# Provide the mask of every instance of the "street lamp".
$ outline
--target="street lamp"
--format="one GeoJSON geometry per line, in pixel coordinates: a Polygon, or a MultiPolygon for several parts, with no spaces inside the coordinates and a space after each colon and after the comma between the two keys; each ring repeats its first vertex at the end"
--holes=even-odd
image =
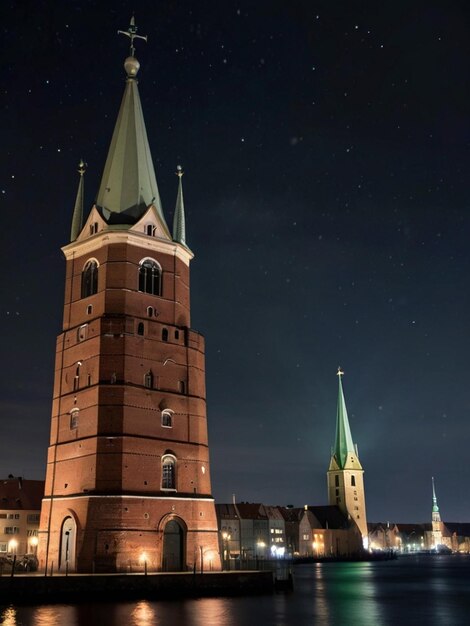
{"type": "Polygon", "coordinates": [[[32,546],[34,555],[36,556],[37,554],[38,538],[36,537],[32,537],[30,541],[30,545],[32,546]]]}
{"type": "Polygon", "coordinates": [[[223,545],[223,561],[224,561],[226,568],[229,563],[229,541],[231,540],[231,536],[228,532],[224,532],[222,533],[223,545]]]}
{"type": "Polygon", "coordinates": [[[147,575],[147,556],[146,552],[142,552],[139,560],[141,564],[142,562],[144,566],[144,574],[147,575]]]}
{"type": "Polygon", "coordinates": [[[14,554],[16,554],[16,552],[18,545],[18,541],[15,539],[11,539],[9,543],[9,551],[14,554]]]}

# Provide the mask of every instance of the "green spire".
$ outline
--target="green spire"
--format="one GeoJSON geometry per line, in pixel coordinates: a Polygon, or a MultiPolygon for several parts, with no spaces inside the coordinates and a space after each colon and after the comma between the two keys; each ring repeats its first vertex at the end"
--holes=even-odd
{"type": "Polygon", "coordinates": [[[122,223],[132,223],[139,219],[151,204],[155,206],[164,230],[170,239],[168,228],[164,218],[153,164],[138,90],[137,77],[140,65],[134,54],[133,42],[136,37],[147,40],[136,34],[135,22],[132,18],[128,32],[120,31],[131,38],[131,55],[125,60],[124,67],[127,74],[127,80],[123,98],[114,130],[96,202],[101,209],[105,218],[110,221],[122,223]]]}
{"type": "Polygon", "coordinates": [[[334,455],[340,469],[344,469],[347,458],[349,453],[353,453],[357,457],[357,453],[353,443],[347,412],[342,385],[341,379],[344,374],[339,367],[337,372],[339,384],[336,429],[334,455]]]}
{"type": "Polygon", "coordinates": [[[432,512],[435,513],[439,513],[439,508],[437,503],[437,499],[436,495],[435,490],[434,478],[432,476],[432,501],[433,503],[432,508],[432,512]]]}
{"type": "Polygon", "coordinates": [[[79,183],[72,220],[70,240],[72,242],[76,240],[83,226],[83,216],[84,194],[84,174],[86,170],[86,165],[81,158],[79,163],[79,167],[78,171],[80,175],[79,183]]]}
{"type": "Polygon", "coordinates": [[[176,204],[173,222],[173,240],[186,246],[186,239],[185,218],[183,194],[182,181],[183,172],[182,167],[178,164],[176,173],[179,178],[176,204]]]}

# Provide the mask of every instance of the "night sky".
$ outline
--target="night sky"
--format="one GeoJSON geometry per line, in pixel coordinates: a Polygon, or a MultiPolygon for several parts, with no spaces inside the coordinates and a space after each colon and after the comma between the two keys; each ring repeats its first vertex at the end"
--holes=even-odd
{"type": "Polygon", "coordinates": [[[165,216],[171,224],[177,189],[176,164],[183,164],[188,243],[196,255],[192,265],[192,326],[205,335],[212,484],[217,501],[259,501],[269,504],[327,504],[326,477],[335,431],[338,365],[346,371],[343,382],[353,436],[365,471],[368,521],[430,521],[432,474],[444,521],[469,521],[470,359],[470,234],[469,187],[470,143],[470,7],[468,2],[363,2],[297,0],[243,1],[47,2],[1,2],[1,97],[0,142],[1,280],[0,473],[43,479],[50,423],[55,337],[61,330],[65,263],[60,248],[67,243],[78,182],[77,165],[81,156],[89,164],[85,181],[87,213],[95,199],[124,87],[128,40],[115,32],[127,28],[133,9],[140,32],[150,39],[136,44],[141,67],[139,88],[165,216]]]}

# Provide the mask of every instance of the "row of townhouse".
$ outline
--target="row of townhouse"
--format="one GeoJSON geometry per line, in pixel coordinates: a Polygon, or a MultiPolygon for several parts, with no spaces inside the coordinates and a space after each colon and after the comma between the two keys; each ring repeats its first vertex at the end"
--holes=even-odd
{"type": "Polygon", "coordinates": [[[388,523],[368,523],[369,537],[369,545],[371,550],[388,551],[394,551],[404,553],[447,549],[455,553],[470,553],[470,523],[438,522],[438,528],[431,523],[416,524],[404,523],[388,523]]]}
{"type": "Polygon", "coordinates": [[[361,533],[355,522],[345,514],[336,506],[312,506],[306,505],[302,508],[270,506],[259,503],[241,503],[216,504],[219,531],[220,551],[224,565],[231,559],[244,560],[292,557],[341,557],[352,556],[362,552],[362,540],[361,533]]]}

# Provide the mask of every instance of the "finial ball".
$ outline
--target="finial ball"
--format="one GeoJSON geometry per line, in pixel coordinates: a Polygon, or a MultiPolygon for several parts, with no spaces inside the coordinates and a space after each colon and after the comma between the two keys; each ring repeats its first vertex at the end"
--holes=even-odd
{"type": "Polygon", "coordinates": [[[132,56],[128,56],[130,57],[127,57],[124,63],[124,68],[126,72],[129,77],[135,77],[137,74],[140,68],[140,64],[138,60],[134,57],[132,56]]]}

